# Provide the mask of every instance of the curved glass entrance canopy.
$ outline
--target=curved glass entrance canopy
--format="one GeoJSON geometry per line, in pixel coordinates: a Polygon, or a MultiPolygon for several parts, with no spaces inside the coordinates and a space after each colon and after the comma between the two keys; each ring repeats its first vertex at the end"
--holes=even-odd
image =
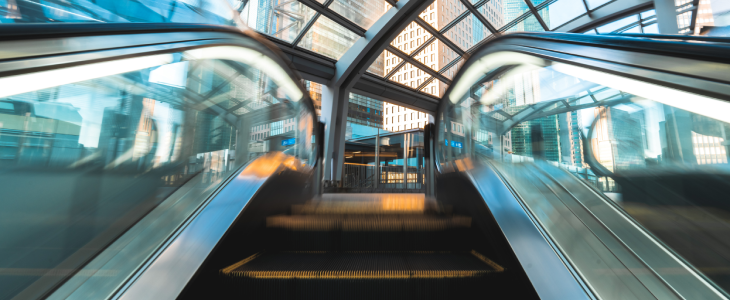
{"type": "MultiPolygon", "coordinates": [[[[345,80],[339,74],[351,82],[348,87],[373,92],[369,87],[377,86],[375,94],[385,100],[409,104],[424,111],[435,112],[435,106],[422,105],[415,102],[437,103],[466,57],[487,41],[506,33],[555,31],[612,33],[623,32],[652,33],[656,28],[656,18],[652,12],[653,0],[441,0],[419,3],[414,0],[206,0],[125,1],[49,0],[0,0],[0,23],[90,22],[197,23],[238,26],[243,29],[252,29],[264,35],[288,54],[305,79],[324,84],[345,80]]],[[[678,14],[694,26],[698,6],[686,1],[679,1],[678,14]]]]}

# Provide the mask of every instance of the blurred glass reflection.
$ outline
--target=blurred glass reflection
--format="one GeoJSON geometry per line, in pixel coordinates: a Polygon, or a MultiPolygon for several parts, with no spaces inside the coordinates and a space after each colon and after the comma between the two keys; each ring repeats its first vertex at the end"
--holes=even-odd
{"type": "MultiPolygon", "coordinates": [[[[635,220],[657,240],[688,263],[687,269],[648,268],[663,278],[692,278],[697,269],[708,281],[730,291],[730,207],[726,201],[729,188],[728,143],[730,104],[720,100],[669,90],[665,88],[606,76],[553,62],[533,59],[534,64],[510,63],[475,71],[468,88],[452,92],[449,106],[439,118],[444,118],[439,130],[437,153],[443,171],[465,171],[464,162],[471,157],[492,165],[501,173],[589,282],[601,293],[602,286],[611,281],[605,271],[629,267],[625,260],[608,258],[593,246],[597,243],[612,244],[599,234],[585,231],[574,222],[583,222],[588,229],[594,221],[576,211],[581,206],[620,237],[623,228],[620,213],[609,217],[599,212],[615,207],[635,220]],[[580,179],[594,191],[593,195],[576,192],[581,188],[580,179]],[[592,201],[596,195],[609,199],[606,203],[592,201]],[[591,262],[591,256],[600,258],[591,262]]],[[[635,297],[643,290],[616,282],[635,276],[627,271],[602,292],[609,293],[620,285],[635,297]]],[[[650,247],[631,249],[643,260],[650,247]]],[[[468,69],[462,78],[470,78],[468,69]]]]}
{"type": "MultiPolygon", "coordinates": [[[[85,76],[92,79],[57,85],[39,82],[39,86],[53,86],[0,97],[0,187],[2,194],[0,205],[0,299],[7,299],[49,289],[88,262],[154,209],[171,209],[177,223],[155,224],[145,229],[156,232],[155,239],[146,240],[136,257],[145,257],[154,250],[228,177],[246,163],[269,152],[289,155],[287,162],[292,169],[313,162],[312,139],[313,111],[291,96],[290,89],[281,88],[262,70],[237,62],[226,60],[193,60],[178,53],[168,55],[175,60],[115,75],[85,76]]],[[[74,81],[75,71],[70,69],[53,70],[67,82],[74,81]]],[[[118,270],[105,270],[93,276],[125,276],[129,275],[118,270]]],[[[22,76],[30,81],[41,72],[22,76]]],[[[127,261],[132,269],[140,262],[127,261]]]]}
{"type": "Polygon", "coordinates": [[[236,0],[203,0],[197,1],[175,0],[149,0],[127,1],[101,0],[46,0],[42,1],[32,0],[0,0],[0,23],[45,23],[68,22],[139,22],[162,23],[194,23],[228,25],[234,25],[233,19],[236,10],[241,10],[244,2],[236,0]]]}

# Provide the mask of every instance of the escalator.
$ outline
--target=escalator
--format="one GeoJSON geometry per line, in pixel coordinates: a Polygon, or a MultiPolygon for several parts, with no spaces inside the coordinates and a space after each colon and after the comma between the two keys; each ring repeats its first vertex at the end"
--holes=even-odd
{"type": "Polygon", "coordinates": [[[474,228],[470,217],[451,213],[449,209],[432,200],[426,200],[422,194],[349,194],[343,195],[325,194],[321,199],[290,206],[288,214],[276,214],[266,217],[265,226],[252,233],[239,232],[230,243],[227,238],[181,295],[183,299],[246,297],[257,299],[425,299],[468,298],[486,291],[496,297],[519,296],[523,298],[535,298],[534,292],[511,289],[520,279],[516,273],[491,260],[493,250],[489,242],[474,228]],[[237,257],[238,261],[231,263],[232,257],[237,257]]]}
{"type": "Polygon", "coordinates": [[[457,298],[580,299],[728,299],[729,284],[727,182],[730,81],[726,40],[660,36],[594,36],[563,34],[510,34],[491,40],[473,52],[445,94],[432,125],[425,132],[426,161],[436,167],[435,194],[321,194],[322,129],[310,98],[284,56],[255,34],[219,26],[180,24],[54,24],[50,36],[45,25],[18,25],[0,41],[5,50],[0,58],[0,182],[4,194],[0,206],[0,299],[197,299],[206,298],[299,299],[452,299],[457,298]]]}

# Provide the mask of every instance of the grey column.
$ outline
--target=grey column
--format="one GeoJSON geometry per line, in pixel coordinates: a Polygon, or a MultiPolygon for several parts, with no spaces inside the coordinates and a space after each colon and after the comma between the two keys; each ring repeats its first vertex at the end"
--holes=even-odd
{"type": "Polygon", "coordinates": [[[657,16],[657,21],[660,34],[678,34],[679,30],[677,19],[677,13],[675,4],[675,0],[654,0],[654,4],[657,16]]]}
{"type": "Polygon", "coordinates": [[[403,189],[407,189],[407,160],[409,144],[409,139],[410,134],[406,133],[407,134],[403,134],[403,164],[403,189]]]}
{"type": "Polygon", "coordinates": [[[399,0],[395,6],[386,12],[365,32],[365,36],[359,39],[340,57],[335,66],[336,72],[330,83],[322,89],[322,116],[326,124],[325,135],[325,168],[325,180],[341,180],[342,174],[347,113],[347,104],[349,97],[349,92],[361,76],[397,35],[432,2],[427,1],[407,0],[399,0]]]}
{"type": "Polygon", "coordinates": [[[379,184],[380,179],[379,160],[380,136],[379,138],[379,129],[378,127],[377,134],[375,140],[375,159],[374,184],[374,188],[377,189],[379,184]]]}
{"type": "Polygon", "coordinates": [[[325,125],[324,174],[324,180],[341,180],[344,155],[345,138],[347,122],[347,114],[349,97],[349,93],[345,92],[343,87],[329,86],[322,86],[322,115],[325,125]]]}

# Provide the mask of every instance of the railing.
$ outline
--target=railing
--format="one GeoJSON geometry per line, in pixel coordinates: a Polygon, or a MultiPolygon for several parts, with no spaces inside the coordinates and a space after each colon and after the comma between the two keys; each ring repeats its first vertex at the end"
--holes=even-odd
{"type": "Polygon", "coordinates": [[[379,174],[376,170],[376,166],[372,165],[363,165],[345,164],[344,169],[342,188],[373,189],[380,189],[378,190],[394,189],[420,190],[424,188],[426,179],[425,174],[425,169],[410,166],[405,169],[405,177],[404,175],[404,166],[378,166],[379,174]],[[404,176],[406,180],[404,187],[404,176]]]}

